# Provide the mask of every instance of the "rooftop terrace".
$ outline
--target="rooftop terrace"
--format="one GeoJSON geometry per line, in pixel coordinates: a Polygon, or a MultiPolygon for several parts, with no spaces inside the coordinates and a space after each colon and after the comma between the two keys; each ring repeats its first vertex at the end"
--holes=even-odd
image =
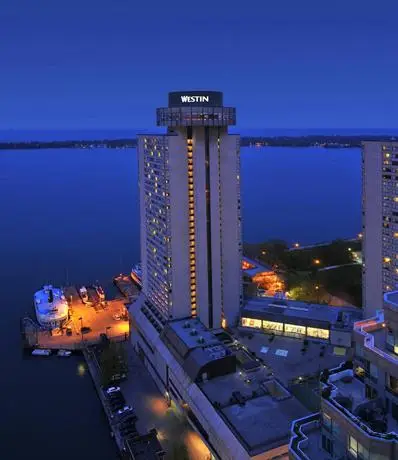
{"type": "Polygon", "coordinates": [[[353,424],[357,425],[370,436],[374,436],[380,438],[388,438],[395,437],[398,441],[398,422],[389,414],[387,414],[383,408],[383,404],[380,398],[369,399],[366,395],[364,383],[355,377],[351,369],[342,370],[340,369],[334,369],[324,386],[324,390],[331,390],[331,395],[323,393],[324,397],[337,409],[350,419],[353,424]]]}
{"type": "Polygon", "coordinates": [[[245,446],[247,450],[253,454],[277,447],[287,442],[290,434],[290,425],[293,420],[301,417],[309,412],[275,379],[269,369],[260,364],[256,369],[248,371],[240,370],[235,373],[213,379],[199,384],[200,388],[214,406],[218,409],[219,413],[245,446]]]}
{"type": "Polygon", "coordinates": [[[272,336],[268,334],[252,334],[252,337],[239,331],[237,337],[240,343],[256,354],[278,377],[282,381],[284,385],[289,385],[291,381],[299,377],[303,377],[316,374],[326,368],[338,366],[343,361],[347,359],[346,355],[342,354],[345,350],[326,343],[314,340],[308,340],[308,344],[305,352],[302,352],[304,342],[295,338],[280,336],[272,336]]]}

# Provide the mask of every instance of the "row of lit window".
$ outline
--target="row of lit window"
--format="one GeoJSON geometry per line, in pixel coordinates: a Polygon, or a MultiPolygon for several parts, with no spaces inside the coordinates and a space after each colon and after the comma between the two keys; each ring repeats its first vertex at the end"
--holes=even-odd
{"type": "Polygon", "coordinates": [[[192,139],[187,139],[188,174],[188,199],[189,221],[189,229],[190,251],[190,283],[191,305],[191,315],[196,317],[196,300],[197,302],[196,293],[196,268],[195,245],[195,233],[194,200],[193,158],[193,154],[192,139]]]}

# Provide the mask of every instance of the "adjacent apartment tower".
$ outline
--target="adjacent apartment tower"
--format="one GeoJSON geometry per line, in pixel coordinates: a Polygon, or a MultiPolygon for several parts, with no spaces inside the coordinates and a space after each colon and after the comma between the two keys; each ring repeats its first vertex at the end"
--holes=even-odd
{"type": "Polygon", "coordinates": [[[242,245],[241,241],[240,168],[239,136],[228,134],[228,127],[236,123],[235,108],[223,107],[223,96],[221,92],[203,91],[169,92],[168,107],[157,109],[157,125],[168,127],[165,135],[140,135],[138,147],[139,165],[142,279],[144,293],[166,321],[191,316],[197,317],[210,329],[233,324],[237,317],[242,297],[241,268],[242,245]]]}
{"type": "Polygon", "coordinates": [[[383,293],[396,290],[398,281],[398,142],[365,142],[363,147],[362,170],[363,251],[364,258],[363,275],[363,294],[364,318],[374,316],[375,312],[383,308],[383,293]]]}

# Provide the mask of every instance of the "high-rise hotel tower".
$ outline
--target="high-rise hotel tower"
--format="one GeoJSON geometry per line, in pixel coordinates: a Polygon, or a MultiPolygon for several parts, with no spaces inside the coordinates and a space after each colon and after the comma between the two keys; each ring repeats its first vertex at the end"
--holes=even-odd
{"type": "Polygon", "coordinates": [[[363,147],[362,166],[363,253],[364,264],[363,269],[363,304],[366,318],[373,316],[377,310],[383,309],[383,293],[396,290],[398,281],[398,142],[365,142],[363,147]]]}
{"type": "Polygon", "coordinates": [[[228,126],[236,124],[235,108],[223,107],[223,93],[206,91],[169,92],[168,107],[157,109],[157,125],[168,127],[165,135],[140,135],[138,144],[139,162],[142,277],[144,293],[166,321],[196,315],[208,328],[216,328],[228,324],[232,325],[237,317],[242,296],[241,279],[241,250],[240,171],[239,136],[228,134],[228,126]]]}

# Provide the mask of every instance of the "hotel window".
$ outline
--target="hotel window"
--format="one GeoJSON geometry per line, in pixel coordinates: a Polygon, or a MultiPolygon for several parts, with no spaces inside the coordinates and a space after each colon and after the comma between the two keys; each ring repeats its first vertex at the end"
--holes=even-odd
{"type": "Polygon", "coordinates": [[[290,324],[285,324],[285,328],[284,329],[287,334],[301,335],[305,335],[306,333],[306,328],[307,327],[298,325],[290,324]]]}
{"type": "Polygon", "coordinates": [[[276,322],[263,320],[262,323],[263,330],[264,329],[270,331],[278,331],[283,332],[283,323],[276,322]]]}
{"type": "Polygon", "coordinates": [[[319,338],[324,339],[329,339],[329,330],[325,329],[315,328],[311,327],[307,327],[307,335],[311,337],[319,338]]]}
{"type": "Polygon", "coordinates": [[[329,431],[331,431],[332,421],[330,416],[324,412],[322,414],[322,426],[328,430],[329,431]]]}
{"type": "MultiPolygon", "coordinates": [[[[357,458],[363,460],[368,460],[370,459],[369,455],[369,451],[353,437],[349,435],[349,451],[354,458],[357,458]]],[[[372,454],[372,458],[373,460],[373,456],[372,454]]]]}
{"type": "Polygon", "coordinates": [[[242,318],[242,326],[244,327],[259,328],[259,330],[262,326],[262,321],[258,319],[246,318],[242,318]]]}

